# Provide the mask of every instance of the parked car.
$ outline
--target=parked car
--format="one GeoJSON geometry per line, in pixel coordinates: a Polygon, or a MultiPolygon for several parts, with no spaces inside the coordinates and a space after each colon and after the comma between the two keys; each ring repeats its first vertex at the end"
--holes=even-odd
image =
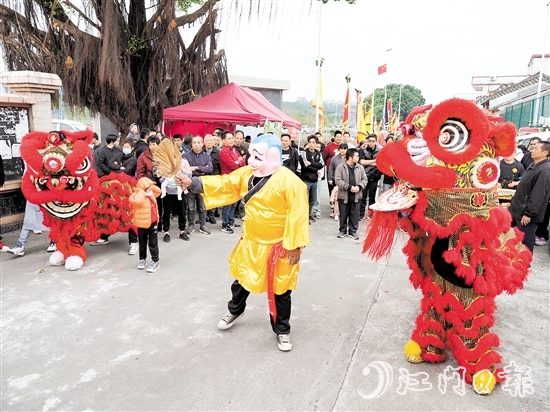
{"type": "Polygon", "coordinates": [[[63,119],[52,119],[53,130],[59,131],[60,130],[77,131],[82,130],[86,130],[87,126],[82,123],[75,121],[63,119]]]}
{"type": "Polygon", "coordinates": [[[539,137],[541,140],[546,141],[550,141],[550,132],[534,132],[536,133],[531,133],[519,136],[517,136],[517,145],[523,144],[526,147],[528,147],[530,140],[534,137],[539,137]]]}

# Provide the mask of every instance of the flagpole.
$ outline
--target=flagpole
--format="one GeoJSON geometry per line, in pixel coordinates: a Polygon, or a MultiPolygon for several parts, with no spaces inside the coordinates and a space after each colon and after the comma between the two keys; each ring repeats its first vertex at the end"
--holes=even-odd
{"type": "Polygon", "coordinates": [[[370,133],[374,133],[374,102],[375,92],[376,88],[374,88],[372,93],[371,106],[371,116],[370,123],[371,127],[370,129],[370,133]]]}
{"type": "Polygon", "coordinates": [[[542,83],[544,64],[546,50],[546,46],[548,23],[549,19],[550,7],[549,9],[550,2],[546,3],[547,11],[547,16],[544,37],[543,48],[542,52],[538,83],[537,92],[535,103],[535,109],[533,113],[533,124],[535,127],[538,123],[539,117],[539,113],[538,115],[541,93],[542,83]]]}
{"type": "MultiPolygon", "coordinates": [[[[387,112],[386,104],[387,96],[387,65],[388,61],[387,56],[385,60],[386,67],[386,71],[383,73],[384,77],[384,101],[382,111],[382,126],[384,130],[386,130],[386,126],[387,118],[386,120],[387,112]]],[[[389,48],[383,53],[384,55],[391,51],[392,49],[393,48],[389,48]]]]}
{"type": "Polygon", "coordinates": [[[398,109],[398,122],[402,121],[400,119],[401,102],[402,94],[403,85],[401,83],[400,86],[399,100],[398,109]]]}
{"type": "MultiPolygon", "coordinates": [[[[321,71],[321,38],[322,16],[322,2],[319,2],[319,19],[318,42],[318,55],[316,65],[318,65],[317,78],[317,87],[316,98],[317,106],[316,104],[315,125],[315,130],[319,132],[319,103],[320,93],[319,86],[321,71]]],[[[322,137],[322,130],[321,135],[322,137]]]]}

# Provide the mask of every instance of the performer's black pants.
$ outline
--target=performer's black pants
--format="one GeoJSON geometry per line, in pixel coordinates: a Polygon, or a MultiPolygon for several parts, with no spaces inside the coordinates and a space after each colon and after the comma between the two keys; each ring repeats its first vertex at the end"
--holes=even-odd
{"type": "Polygon", "coordinates": [[[147,257],[147,246],[149,246],[149,250],[151,255],[152,261],[157,262],[159,261],[158,232],[157,234],[157,223],[153,223],[150,227],[146,229],[142,228],[138,228],[139,255],[139,260],[145,260],[147,257]]]}
{"type": "MultiPolygon", "coordinates": [[[[270,314],[269,316],[272,328],[275,334],[290,334],[290,323],[289,323],[291,312],[291,289],[281,295],[274,294],[277,311],[277,319],[275,324],[270,314]]],[[[244,312],[246,305],[246,301],[250,293],[250,292],[243,288],[236,279],[231,286],[232,298],[228,303],[228,311],[234,315],[239,315],[244,312]]]]}

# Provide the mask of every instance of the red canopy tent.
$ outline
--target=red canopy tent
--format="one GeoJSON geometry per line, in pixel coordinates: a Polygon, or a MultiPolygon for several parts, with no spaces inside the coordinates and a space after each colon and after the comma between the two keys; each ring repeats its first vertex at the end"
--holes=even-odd
{"type": "Polygon", "coordinates": [[[169,136],[179,133],[189,133],[202,135],[210,133],[217,127],[234,130],[236,124],[247,125],[263,125],[267,119],[271,122],[280,122],[285,126],[300,129],[301,124],[284,113],[274,106],[259,92],[232,83],[210,94],[195,101],[183,105],[165,109],[163,113],[164,133],[169,136]]]}

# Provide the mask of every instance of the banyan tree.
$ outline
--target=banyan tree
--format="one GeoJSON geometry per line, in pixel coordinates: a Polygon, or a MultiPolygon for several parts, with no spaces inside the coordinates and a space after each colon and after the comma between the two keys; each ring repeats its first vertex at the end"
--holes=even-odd
{"type": "MultiPolygon", "coordinates": [[[[61,78],[63,87],[63,100],[69,107],[88,108],[92,114],[101,113],[112,121],[121,132],[132,122],[153,127],[161,120],[163,108],[183,104],[217,90],[228,82],[226,57],[223,49],[217,50],[216,35],[221,31],[218,24],[222,0],[5,0],[0,0],[0,44],[3,49],[8,70],[29,70],[55,73],[61,78]],[[195,35],[187,36],[186,30],[190,30],[195,35]]],[[[246,19],[257,13],[267,15],[269,20],[277,14],[276,1],[262,2],[258,0],[223,0],[227,8],[235,11],[229,19],[246,19]]],[[[280,2],[286,8],[295,2],[280,2]]],[[[352,5],[357,0],[344,0],[352,5]]],[[[316,1],[310,0],[310,8],[316,1]]],[[[324,4],[330,0],[319,0],[324,4]]]]}
{"type": "Polygon", "coordinates": [[[94,114],[100,112],[108,118],[123,132],[131,122],[152,126],[160,122],[163,108],[186,103],[198,96],[208,94],[228,83],[225,50],[217,50],[216,35],[220,30],[216,25],[219,11],[218,0],[132,0],[128,1],[100,0],[0,0],[0,39],[8,70],[29,70],[56,73],[62,80],[64,101],[71,107],[86,107],[94,114]],[[195,34],[191,41],[184,42],[183,30],[192,26],[195,34]],[[193,3],[200,5],[195,12],[181,13],[193,3]]]}

